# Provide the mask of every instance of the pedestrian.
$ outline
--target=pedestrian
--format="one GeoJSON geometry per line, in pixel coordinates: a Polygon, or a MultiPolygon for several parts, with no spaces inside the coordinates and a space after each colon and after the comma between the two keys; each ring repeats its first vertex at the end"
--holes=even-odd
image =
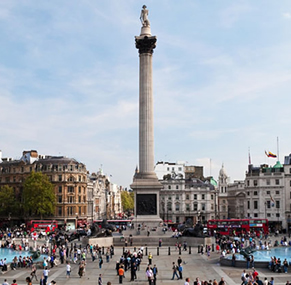
{"type": "Polygon", "coordinates": [[[48,268],[46,266],[45,269],[43,271],[43,275],[44,279],[43,280],[43,284],[46,285],[47,283],[49,272],[48,268]]]}
{"type": "Polygon", "coordinates": [[[225,281],[223,277],[221,277],[221,279],[219,283],[217,284],[220,285],[226,285],[225,281]]]}
{"type": "Polygon", "coordinates": [[[79,267],[78,274],[80,278],[83,276],[84,270],[84,266],[83,262],[80,262],[79,267]]]}
{"type": "Polygon", "coordinates": [[[148,259],[148,264],[151,265],[152,265],[152,261],[153,257],[151,252],[149,252],[148,259]]]}
{"type": "Polygon", "coordinates": [[[185,281],[184,285],[190,285],[190,278],[187,277],[185,280],[185,281]]]}
{"type": "Polygon", "coordinates": [[[9,282],[8,284],[7,279],[4,279],[4,281],[2,285],[9,285],[9,282]]]}
{"type": "Polygon", "coordinates": [[[236,258],[235,254],[232,254],[232,266],[235,267],[236,258]]]}
{"type": "Polygon", "coordinates": [[[159,247],[163,246],[162,245],[162,239],[160,237],[159,242],[159,247]]]}
{"type": "Polygon", "coordinates": [[[200,282],[199,278],[198,276],[194,282],[194,285],[201,285],[201,280],[200,282]]]}
{"type": "Polygon", "coordinates": [[[181,263],[178,267],[179,277],[181,280],[183,278],[182,274],[183,268],[181,263]]]}
{"type": "Polygon", "coordinates": [[[10,284],[12,285],[17,285],[17,282],[15,278],[13,281],[14,282],[10,284]]]}
{"type": "Polygon", "coordinates": [[[153,268],[152,268],[154,280],[154,285],[156,285],[157,276],[158,272],[158,269],[155,263],[153,268]]]}
{"type": "Polygon", "coordinates": [[[102,276],[103,275],[99,274],[98,283],[98,285],[102,285],[102,276]]]}
{"type": "Polygon", "coordinates": [[[184,251],[187,251],[187,241],[184,241],[183,243],[183,247],[184,251]]]}
{"type": "Polygon", "coordinates": [[[131,268],[131,280],[129,281],[135,281],[133,280],[137,279],[136,270],[137,272],[137,267],[135,262],[134,261],[131,265],[130,270],[131,268]]]}
{"type": "Polygon", "coordinates": [[[177,262],[177,263],[179,267],[182,263],[182,260],[180,256],[179,255],[177,262]]]}
{"type": "Polygon", "coordinates": [[[172,279],[173,281],[175,276],[176,276],[178,281],[179,279],[178,272],[177,274],[178,268],[177,266],[174,261],[172,264],[172,269],[173,273],[171,281],[172,279]]]}
{"type": "Polygon", "coordinates": [[[32,265],[31,274],[30,272],[31,278],[31,282],[33,279],[34,277],[36,281],[38,281],[36,273],[36,269],[37,270],[35,265],[32,265]]]}
{"type": "Polygon", "coordinates": [[[269,283],[271,284],[269,285],[274,285],[274,278],[272,276],[269,283]]]}
{"type": "Polygon", "coordinates": [[[101,255],[99,258],[99,268],[101,269],[102,268],[103,260],[101,255]]]}
{"type": "Polygon", "coordinates": [[[121,265],[118,271],[119,279],[119,284],[122,284],[123,282],[124,274],[124,270],[122,265],[121,265]]]}
{"type": "Polygon", "coordinates": [[[32,281],[31,281],[30,277],[26,277],[26,279],[27,285],[32,285],[32,281]]]}
{"type": "Polygon", "coordinates": [[[40,279],[40,285],[45,285],[44,282],[44,278],[43,273],[40,279]]]}
{"type": "Polygon", "coordinates": [[[69,278],[70,278],[71,270],[71,266],[69,262],[70,261],[67,261],[66,270],[66,277],[69,278]]]}
{"type": "Polygon", "coordinates": [[[283,262],[284,273],[287,273],[288,271],[288,260],[287,262],[286,257],[283,262]]]}
{"type": "Polygon", "coordinates": [[[146,271],[146,275],[148,279],[149,285],[152,285],[154,282],[154,278],[152,268],[151,270],[150,266],[148,266],[146,271]]]}

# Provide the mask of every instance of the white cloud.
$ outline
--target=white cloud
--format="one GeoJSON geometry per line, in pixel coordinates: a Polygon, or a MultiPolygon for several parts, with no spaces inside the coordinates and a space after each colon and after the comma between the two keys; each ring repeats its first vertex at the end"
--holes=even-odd
{"type": "Polygon", "coordinates": [[[290,12],[286,12],[282,14],[284,18],[289,19],[291,18],[291,13],[290,12]]]}

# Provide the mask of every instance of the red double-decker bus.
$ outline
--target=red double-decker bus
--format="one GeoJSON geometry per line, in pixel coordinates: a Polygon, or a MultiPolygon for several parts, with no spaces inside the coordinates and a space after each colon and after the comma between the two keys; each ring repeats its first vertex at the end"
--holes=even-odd
{"type": "Polygon", "coordinates": [[[26,224],[27,229],[31,231],[32,232],[36,230],[48,232],[53,231],[58,228],[58,222],[55,220],[29,220],[26,224]]]}
{"type": "Polygon", "coordinates": [[[268,224],[268,220],[266,219],[219,219],[215,220],[208,220],[207,227],[208,231],[213,235],[216,233],[222,235],[231,236],[235,236],[243,234],[251,233],[255,233],[258,237],[261,233],[264,234],[268,234],[269,230],[268,224]]]}

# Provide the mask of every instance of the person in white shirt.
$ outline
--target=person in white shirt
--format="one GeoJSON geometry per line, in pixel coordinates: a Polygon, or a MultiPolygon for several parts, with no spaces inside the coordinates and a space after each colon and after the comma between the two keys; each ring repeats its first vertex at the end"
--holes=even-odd
{"type": "Polygon", "coordinates": [[[71,266],[69,262],[67,262],[66,269],[66,274],[67,278],[70,278],[71,268],[71,266]]]}
{"type": "Polygon", "coordinates": [[[187,278],[186,277],[184,285],[190,285],[190,280],[191,279],[187,278]]]}

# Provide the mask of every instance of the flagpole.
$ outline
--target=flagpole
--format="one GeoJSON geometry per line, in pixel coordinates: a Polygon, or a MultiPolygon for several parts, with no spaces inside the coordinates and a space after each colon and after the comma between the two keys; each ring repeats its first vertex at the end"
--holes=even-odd
{"type": "Polygon", "coordinates": [[[279,139],[277,136],[277,151],[278,157],[278,161],[280,161],[279,156],[279,139]]]}

